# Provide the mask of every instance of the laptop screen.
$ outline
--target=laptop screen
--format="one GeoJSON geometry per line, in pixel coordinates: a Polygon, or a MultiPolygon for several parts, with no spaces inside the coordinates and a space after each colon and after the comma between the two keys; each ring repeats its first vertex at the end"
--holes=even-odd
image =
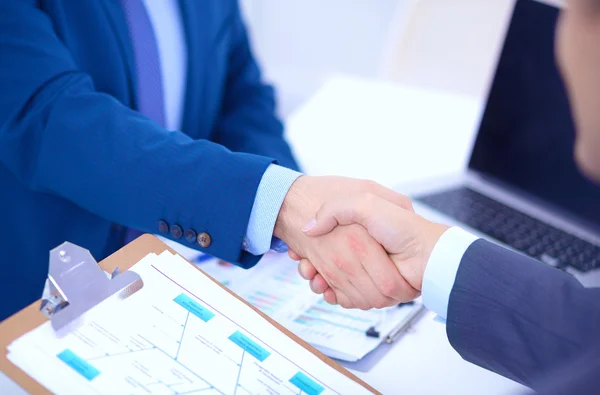
{"type": "Polygon", "coordinates": [[[516,4],[492,85],[469,165],[470,169],[546,202],[600,229],[600,188],[584,177],[577,169],[573,153],[575,131],[566,92],[555,62],[554,42],[555,30],[559,9],[531,0],[519,0],[516,4]]]}

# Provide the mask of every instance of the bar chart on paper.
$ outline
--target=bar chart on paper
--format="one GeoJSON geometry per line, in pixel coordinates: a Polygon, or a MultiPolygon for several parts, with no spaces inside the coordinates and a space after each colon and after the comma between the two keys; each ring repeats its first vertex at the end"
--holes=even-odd
{"type": "MultiPolygon", "coordinates": [[[[375,349],[381,342],[381,338],[368,337],[366,333],[372,326],[384,336],[389,333],[407,318],[418,305],[366,311],[345,309],[341,307],[327,304],[320,295],[313,294],[305,281],[298,275],[296,263],[284,255],[267,255],[244,279],[237,277],[238,281],[230,282],[229,286],[233,291],[330,357],[341,359],[347,361],[356,361],[375,349]]],[[[221,268],[215,267],[214,272],[209,268],[208,273],[218,278],[231,278],[223,273],[221,268]]],[[[232,267],[231,272],[237,272],[244,269],[232,267]]]]}
{"type": "Polygon", "coordinates": [[[359,333],[361,338],[369,328],[380,323],[384,316],[384,312],[375,310],[371,311],[358,313],[358,311],[347,312],[336,306],[331,306],[321,299],[307,309],[292,321],[299,325],[306,327],[306,329],[300,332],[305,334],[312,333],[318,336],[323,336],[324,340],[329,340],[337,334],[341,332],[350,332],[359,333]]]}

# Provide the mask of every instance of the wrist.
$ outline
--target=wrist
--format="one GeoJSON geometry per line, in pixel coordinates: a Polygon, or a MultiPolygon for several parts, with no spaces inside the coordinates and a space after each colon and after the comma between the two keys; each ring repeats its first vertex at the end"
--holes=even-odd
{"type": "MultiPolygon", "coordinates": [[[[286,195],[280,209],[275,225],[273,235],[292,247],[292,239],[293,235],[299,233],[303,225],[310,219],[311,213],[310,208],[315,205],[310,196],[308,185],[310,182],[310,177],[306,176],[300,176],[293,182],[286,195]]],[[[315,207],[312,211],[313,215],[319,207],[315,207]]]]}
{"type": "Polygon", "coordinates": [[[420,264],[419,266],[418,281],[416,285],[418,290],[422,289],[423,278],[432,253],[436,245],[444,233],[450,228],[449,226],[425,220],[426,224],[423,228],[422,238],[423,242],[421,246],[420,256],[419,260],[420,264]]]}

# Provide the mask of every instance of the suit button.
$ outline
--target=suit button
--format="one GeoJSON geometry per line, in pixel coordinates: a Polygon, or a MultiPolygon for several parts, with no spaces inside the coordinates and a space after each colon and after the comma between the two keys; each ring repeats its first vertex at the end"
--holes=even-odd
{"type": "Polygon", "coordinates": [[[210,246],[212,241],[210,236],[209,234],[205,232],[202,232],[197,235],[197,242],[201,247],[206,248],[210,246]]]}
{"type": "Polygon", "coordinates": [[[197,234],[196,233],[193,229],[186,229],[184,236],[186,241],[189,243],[195,243],[196,241],[197,234]]]}
{"type": "Polygon", "coordinates": [[[179,225],[175,224],[176,225],[171,226],[171,236],[175,239],[179,239],[182,237],[183,233],[183,229],[179,225]]]}
{"type": "Polygon", "coordinates": [[[159,234],[163,235],[167,235],[169,232],[169,225],[166,221],[162,220],[159,220],[158,223],[158,230],[159,234]]]}

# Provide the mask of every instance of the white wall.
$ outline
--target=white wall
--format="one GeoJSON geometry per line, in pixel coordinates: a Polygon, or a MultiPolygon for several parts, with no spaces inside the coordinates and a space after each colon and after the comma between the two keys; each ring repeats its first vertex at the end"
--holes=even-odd
{"type": "Polygon", "coordinates": [[[240,0],[245,12],[254,48],[268,80],[274,83],[278,89],[280,102],[280,113],[286,116],[313,95],[331,75],[348,74],[360,77],[386,80],[473,97],[479,100],[484,100],[515,0],[240,0]]]}
{"type": "Polygon", "coordinates": [[[391,36],[390,41],[395,41],[395,49],[390,51],[382,71],[382,77],[406,84],[446,91],[457,94],[465,95],[484,100],[500,52],[515,0],[417,0],[403,29],[395,40],[391,36]]]}
{"type": "Polygon", "coordinates": [[[330,75],[342,73],[368,77],[378,77],[382,53],[386,45],[391,25],[397,25],[393,21],[409,0],[241,0],[256,54],[268,79],[276,84],[279,91],[280,103],[280,110],[285,116],[299,104],[309,98],[330,75]]]}

